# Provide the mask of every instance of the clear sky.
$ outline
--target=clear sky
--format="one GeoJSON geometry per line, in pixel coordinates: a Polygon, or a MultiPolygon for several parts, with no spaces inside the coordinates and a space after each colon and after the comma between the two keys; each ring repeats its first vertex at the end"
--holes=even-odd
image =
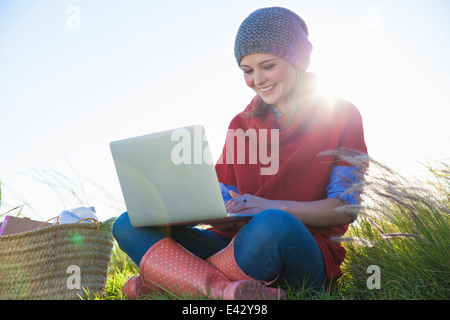
{"type": "Polygon", "coordinates": [[[248,104],[254,94],[246,86],[233,54],[234,37],[242,20],[255,9],[273,5],[284,6],[298,13],[308,24],[313,49],[309,71],[317,73],[333,92],[354,103],[362,114],[368,148],[372,156],[397,169],[413,175],[419,175],[425,169],[419,163],[428,160],[448,159],[450,147],[449,111],[450,89],[450,2],[446,0],[302,0],[290,1],[204,0],[179,1],[123,0],[0,0],[0,176],[3,186],[1,213],[11,206],[28,203],[24,212],[33,217],[52,218],[62,210],[79,204],[71,194],[72,190],[83,200],[83,204],[95,206],[102,219],[117,215],[125,209],[109,148],[109,141],[197,123],[205,124],[214,159],[219,156],[229,121],[248,104]],[[44,179],[58,188],[56,181],[63,183],[67,192],[55,190],[37,179],[44,179]]]}

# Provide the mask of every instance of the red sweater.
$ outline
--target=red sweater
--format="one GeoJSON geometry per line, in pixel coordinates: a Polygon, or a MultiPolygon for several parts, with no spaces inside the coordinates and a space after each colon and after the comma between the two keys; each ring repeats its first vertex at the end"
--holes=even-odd
{"type": "MultiPolygon", "coordinates": [[[[271,110],[267,108],[259,117],[246,117],[241,113],[234,117],[229,126],[230,130],[241,129],[246,130],[254,128],[259,135],[259,129],[267,129],[268,144],[267,148],[270,152],[270,129],[279,129],[279,168],[275,174],[267,175],[261,175],[261,168],[271,166],[261,164],[258,156],[256,164],[249,163],[248,155],[244,163],[237,163],[238,148],[234,148],[234,163],[226,163],[227,144],[225,144],[220,161],[216,164],[216,171],[220,182],[237,186],[241,195],[246,193],[273,200],[315,201],[327,198],[326,189],[333,166],[338,165],[351,165],[336,158],[317,156],[323,151],[345,148],[367,153],[364,138],[362,120],[359,112],[355,106],[348,102],[341,99],[328,99],[317,93],[315,89],[315,76],[306,72],[305,77],[305,93],[300,103],[301,107],[294,116],[284,114],[276,120],[271,110]]],[[[340,266],[344,259],[346,253],[345,248],[334,241],[330,241],[330,237],[341,236],[347,231],[348,225],[315,228],[307,226],[321,249],[328,281],[335,279],[342,274],[340,266]]],[[[257,95],[243,112],[250,111],[259,101],[257,95]]],[[[232,233],[222,235],[232,238],[238,230],[232,233]]],[[[245,146],[246,156],[249,151],[248,140],[245,146]]]]}

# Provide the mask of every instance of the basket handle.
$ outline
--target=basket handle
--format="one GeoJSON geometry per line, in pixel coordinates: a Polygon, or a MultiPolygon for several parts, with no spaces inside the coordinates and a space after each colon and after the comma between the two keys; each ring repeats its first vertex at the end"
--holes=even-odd
{"type": "MultiPolygon", "coordinates": [[[[74,223],[77,223],[88,220],[92,220],[96,225],[96,231],[98,231],[99,227],[99,221],[97,219],[88,217],[89,218],[84,218],[77,221],[74,223]]],[[[59,216],[57,216],[52,218],[51,218],[45,221],[40,225],[36,228],[38,229],[42,227],[47,223],[52,220],[56,219],[56,220],[55,224],[60,225],[59,218],[59,216]]]]}
{"type": "Polygon", "coordinates": [[[96,232],[98,232],[99,228],[99,221],[97,219],[88,217],[89,218],[84,218],[77,221],[76,223],[78,223],[82,221],[91,220],[93,220],[93,223],[97,224],[96,225],[96,232]]]}
{"type": "MultiPolygon", "coordinates": [[[[59,216],[58,216],[51,218],[42,223],[41,225],[36,228],[38,229],[40,228],[50,221],[56,219],[56,220],[55,224],[57,225],[57,229],[56,230],[54,239],[55,243],[58,235],[59,229],[61,223],[59,221],[59,216]]],[[[91,220],[93,220],[93,224],[94,222],[96,226],[96,232],[98,232],[99,228],[99,222],[97,219],[93,218],[84,218],[79,220],[75,223],[78,223],[82,221],[91,220]]]]}
{"type": "Polygon", "coordinates": [[[60,224],[59,220],[59,216],[57,216],[52,218],[51,218],[45,221],[40,225],[36,228],[38,229],[40,228],[50,221],[56,219],[56,220],[55,224],[59,225],[60,224]]]}
{"type": "Polygon", "coordinates": [[[50,221],[54,219],[56,219],[55,225],[56,223],[57,227],[54,238],[54,242],[56,245],[56,240],[58,235],[60,224],[59,220],[59,216],[58,216],[51,218],[44,222],[39,226],[36,228],[38,229],[40,228],[50,221]]]}

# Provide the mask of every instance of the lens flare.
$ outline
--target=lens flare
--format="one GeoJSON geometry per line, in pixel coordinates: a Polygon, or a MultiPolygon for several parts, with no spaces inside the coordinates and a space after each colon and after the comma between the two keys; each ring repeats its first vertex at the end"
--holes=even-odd
{"type": "Polygon", "coordinates": [[[72,234],[72,239],[71,237],[72,243],[76,246],[82,246],[84,242],[84,237],[78,232],[76,232],[72,234]]]}

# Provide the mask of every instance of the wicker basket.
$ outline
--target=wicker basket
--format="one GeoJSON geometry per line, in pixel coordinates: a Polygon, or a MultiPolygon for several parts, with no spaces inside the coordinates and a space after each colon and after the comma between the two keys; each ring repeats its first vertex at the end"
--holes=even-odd
{"type": "Polygon", "coordinates": [[[90,222],[63,224],[39,228],[35,230],[0,237],[0,299],[78,299],[88,293],[103,293],[106,287],[107,272],[113,246],[112,227],[115,217],[101,223],[90,222]]]}

